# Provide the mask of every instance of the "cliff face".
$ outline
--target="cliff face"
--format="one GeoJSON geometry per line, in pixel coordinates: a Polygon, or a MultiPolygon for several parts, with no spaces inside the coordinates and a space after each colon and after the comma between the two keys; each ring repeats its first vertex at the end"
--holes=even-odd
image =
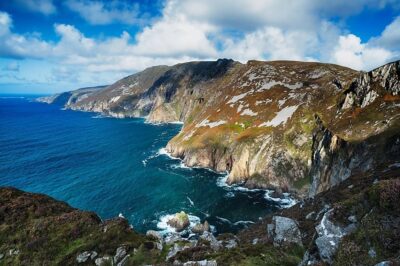
{"type": "Polygon", "coordinates": [[[180,157],[189,166],[207,167],[219,171],[228,171],[228,183],[239,183],[248,187],[271,187],[298,192],[300,196],[314,195],[342,182],[354,171],[364,171],[387,159],[399,159],[399,119],[400,101],[399,62],[388,64],[367,73],[329,64],[282,61],[269,62],[251,61],[245,64],[224,59],[213,62],[190,62],[169,67],[163,66],[153,67],[123,79],[104,89],[88,93],[67,103],[66,107],[76,110],[93,111],[117,117],[127,117],[146,116],[148,121],[156,123],[178,121],[185,122],[181,132],[168,143],[167,149],[173,156],[180,157]]]}

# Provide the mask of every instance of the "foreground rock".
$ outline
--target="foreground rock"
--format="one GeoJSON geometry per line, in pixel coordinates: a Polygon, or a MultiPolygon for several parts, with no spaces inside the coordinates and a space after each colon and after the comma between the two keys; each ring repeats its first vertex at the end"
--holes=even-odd
{"type": "Polygon", "coordinates": [[[167,220],[167,224],[175,228],[177,232],[180,232],[187,228],[190,224],[189,218],[187,214],[185,212],[181,211],[180,213],[176,213],[174,217],[168,221],[167,220]]]}
{"type": "Polygon", "coordinates": [[[206,230],[197,239],[186,240],[176,232],[163,239],[156,231],[149,231],[146,236],[135,233],[124,219],[119,218],[102,222],[95,214],[74,209],[64,203],[43,195],[27,193],[11,188],[0,188],[0,265],[11,265],[144,265],[231,265],[398,265],[400,254],[399,229],[400,213],[400,169],[395,162],[363,175],[352,175],[340,185],[292,207],[266,217],[236,234],[222,234],[215,236],[206,230]],[[160,249],[159,243],[164,243],[160,249]]]}
{"type": "Polygon", "coordinates": [[[274,245],[279,246],[287,244],[295,244],[302,245],[301,234],[296,221],[292,219],[285,217],[277,216],[272,217],[272,224],[268,224],[267,228],[269,237],[273,240],[274,245]]]}

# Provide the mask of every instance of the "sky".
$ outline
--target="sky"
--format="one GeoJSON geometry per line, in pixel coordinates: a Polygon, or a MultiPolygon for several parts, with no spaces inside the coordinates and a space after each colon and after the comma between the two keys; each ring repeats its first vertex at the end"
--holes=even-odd
{"type": "Polygon", "coordinates": [[[121,78],[154,65],[171,65],[182,62],[200,60],[214,60],[220,58],[230,58],[244,63],[248,60],[293,60],[327,62],[367,71],[391,61],[400,60],[400,0],[394,0],[178,0],[0,0],[0,93],[20,93],[47,94],[90,86],[111,84],[121,78]]]}

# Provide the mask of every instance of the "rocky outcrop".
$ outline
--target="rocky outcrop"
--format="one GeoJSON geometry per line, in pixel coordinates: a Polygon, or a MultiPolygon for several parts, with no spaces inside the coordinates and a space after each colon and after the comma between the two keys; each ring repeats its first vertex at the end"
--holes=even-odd
{"type": "Polygon", "coordinates": [[[267,227],[268,232],[268,236],[272,239],[275,246],[278,246],[290,244],[296,244],[302,246],[301,234],[296,221],[292,219],[285,217],[277,216],[273,216],[271,225],[269,223],[267,227]]]}
{"type": "MultiPolygon", "coordinates": [[[[184,123],[182,130],[167,145],[166,150],[174,156],[181,158],[187,166],[205,167],[220,172],[229,172],[227,183],[238,184],[251,188],[273,188],[280,191],[296,193],[300,197],[312,196],[339,184],[355,171],[365,171],[390,157],[382,151],[389,145],[396,144],[391,150],[396,149],[400,124],[399,62],[391,63],[369,72],[359,72],[335,65],[328,64],[286,61],[263,62],[259,61],[250,61],[245,64],[226,59],[222,59],[212,62],[192,62],[169,66],[152,67],[123,79],[106,88],[77,97],[67,102],[66,107],[76,110],[92,111],[119,118],[145,116],[148,122],[160,123],[179,121],[184,123]]],[[[399,158],[397,153],[391,153],[390,158],[399,158]]]]}
{"type": "Polygon", "coordinates": [[[188,215],[185,212],[181,211],[180,213],[176,213],[174,217],[167,221],[167,224],[175,228],[177,232],[180,232],[187,228],[190,224],[188,215]]]}

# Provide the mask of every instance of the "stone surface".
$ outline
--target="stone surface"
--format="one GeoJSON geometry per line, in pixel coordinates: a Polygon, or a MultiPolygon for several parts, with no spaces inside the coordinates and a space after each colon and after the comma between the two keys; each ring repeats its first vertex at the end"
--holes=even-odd
{"type": "Polygon", "coordinates": [[[83,263],[85,262],[90,258],[91,254],[90,252],[86,251],[82,253],[77,256],[76,259],[77,263],[83,263]]]}
{"type": "Polygon", "coordinates": [[[199,261],[189,261],[184,263],[183,265],[186,266],[217,266],[217,262],[214,260],[203,260],[199,261]]]}
{"type": "Polygon", "coordinates": [[[113,259],[114,263],[117,263],[125,257],[127,253],[127,251],[125,247],[122,246],[117,248],[116,253],[113,259]]]}
{"type": "Polygon", "coordinates": [[[163,239],[162,235],[158,232],[154,230],[149,230],[146,232],[146,236],[151,237],[156,240],[160,242],[164,241],[163,240],[163,239]]]}
{"type": "Polygon", "coordinates": [[[194,226],[191,230],[192,232],[197,234],[201,234],[206,231],[210,231],[210,227],[208,222],[206,220],[203,224],[199,223],[194,226]]]}
{"type": "Polygon", "coordinates": [[[201,235],[199,239],[204,241],[208,242],[211,248],[215,251],[220,250],[218,249],[222,248],[222,244],[215,238],[213,234],[207,231],[201,235]]]}
{"type": "Polygon", "coordinates": [[[167,224],[175,228],[177,232],[183,231],[185,229],[190,225],[189,217],[188,216],[185,212],[181,211],[180,213],[176,213],[174,217],[168,221],[167,220],[167,224]]]}
{"type": "Polygon", "coordinates": [[[96,266],[103,266],[107,265],[112,264],[112,258],[109,256],[103,256],[105,257],[97,258],[95,261],[96,266]]]}
{"type": "Polygon", "coordinates": [[[302,244],[301,234],[296,221],[292,219],[286,217],[278,216],[273,216],[272,220],[272,224],[267,224],[267,229],[269,237],[273,240],[274,245],[277,246],[293,243],[300,245],[302,244]]]}

